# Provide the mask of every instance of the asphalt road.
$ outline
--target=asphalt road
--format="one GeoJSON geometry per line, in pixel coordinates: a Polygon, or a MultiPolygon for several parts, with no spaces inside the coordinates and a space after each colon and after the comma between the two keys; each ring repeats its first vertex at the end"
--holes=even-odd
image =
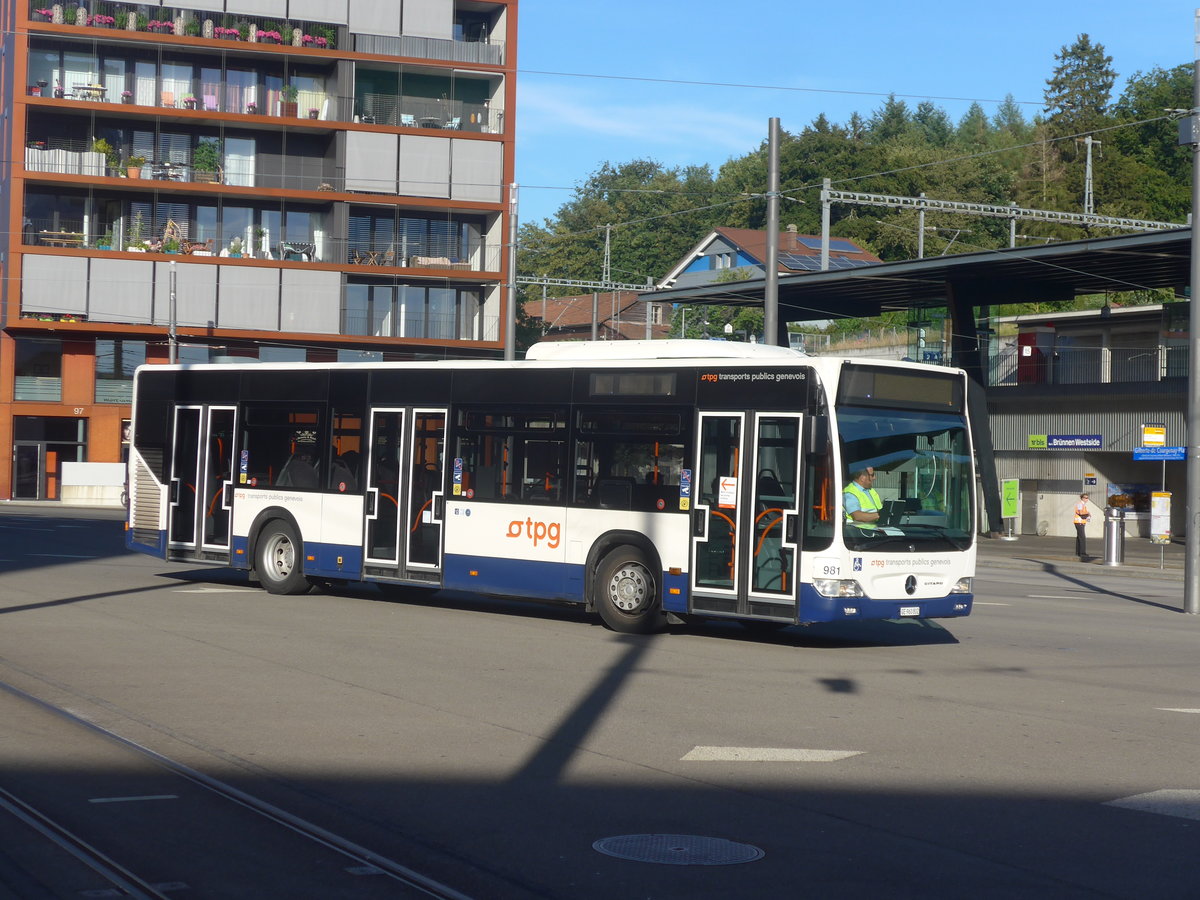
{"type": "MultiPolygon", "coordinates": [[[[225,570],[170,565],[122,551],[119,522],[9,508],[0,512],[0,682],[75,714],[337,838],[474,898],[893,897],[1193,898],[1200,895],[1200,652],[1200,618],[1181,614],[1181,584],[1108,571],[1057,575],[988,561],[979,569],[976,612],[966,620],[894,622],[752,634],[733,624],[710,624],[647,637],[619,636],[573,609],[437,594],[386,597],[371,589],[291,597],[268,596],[225,570]],[[626,860],[595,849],[628,849],[657,861],[626,860]]],[[[413,896],[348,862],[325,866],[359,875],[332,888],[301,867],[309,851],[163,780],[162,773],[20,695],[0,692],[0,788],[70,823],[178,898],[255,896],[246,879],[292,876],[274,896],[413,896]],[[131,798],[108,823],[82,811],[93,799],[131,798]]],[[[79,896],[80,873],[53,880],[45,842],[0,811],[0,897],[79,896]]]]}

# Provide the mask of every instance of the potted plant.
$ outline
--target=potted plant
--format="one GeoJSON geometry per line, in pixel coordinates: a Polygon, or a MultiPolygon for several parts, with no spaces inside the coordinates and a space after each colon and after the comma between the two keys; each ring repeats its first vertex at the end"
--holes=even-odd
{"type": "Polygon", "coordinates": [[[98,241],[98,248],[102,250],[111,250],[114,238],[112,226],[109,226],[104,234],[98,241]]]}
{"type": "Polygon", "coordinates": [[[131,179],[136,179],[141,177],[141,170],[145,163],[145,156],[132,156],[128,158],[126,165],[127,169],[127,176],[131,179]]]}
{"type": "Polygon", "coordinates": [[[257,108],[257,104],[254,102],[249,102],[246,107],[247,114],[255,115],[258,111],[257,108]]]}
{"type": "Polygon", "coordinates": [[[270,30],[256,30],[256,37],[258,42],[263,43],[268,43],[279,44],[283,40],[280,31],[270,30]]]}
{"type": "Polygon", "coordinates": [[[130,224],[126,250],[130,252],[145,252],[146,247],[143,241],[143,219],[142,214],[139,210],[134,216],[130,224]]]}
{"type": "Polygon", "coordinates": [[[107,173],[112,174],[120,168],[120,153],[106,139],[102,138],[94,139],[92,151],[104,154],[106,161],[107,173]]]}
{"type": "Polygon", "coordinates": [[[115,24],[115,16],[100,14],[91,15],[90,23],[93,27],[110,28],[115,24]]]}
{"type": "Polygon", "coordinates": [[[133,96],[132,92],[128,90],[124,90],[121,94],[122,102],[126,104],[132,103],[133,96]]]}
{"type": "Polygon", "coordinates": [[[179,241],[173,237],[165,238],[162,244],[162,252],[169,254],[175,254],[179,253],[180,245],[179,241]]]}
{"type": "Polygon", "coordinates": [[[268,253],[268,248],[264,247],[264,239],[266,232],[262,226],[253,226],[253,232],[254,240],[252,250],[252,255],[255,253],[268,253]]]}
{"type": "Polygon", "coordinates": [[[53,16],[53,10],[48,8],[34,9],[34,21],[44,21],[48,22],[52,20],[53,16]]]}
{"type": "Polygon", "coordinates": [[[308,117],[313,120],[318,119],[319,115],[319,108],[310,108],[308,111],[308,117]]]}
{"type": "Polygon", "coordinates": [[[192,161],[197,181],[219,182],[222,156],[221,140],[214,138],[201,138],[193,152],[192,161]]]}
{"type": "Polygon", "coordinates": [[[228,250],[229,250],[229,256],[235,258],[239,258],[242,256],[243,248],[243,241],[241,237],[234,237],[230,242],[228,250]]]}
{"type": "Polygon", "coordinates": [[[298,103],[297,102],[299,90],[295,85],[287,84],[282,87],[281,116],[297,116],[298,103]]]}
{"type": "Polygon", "coordinates": [[[194,95],[188,95],[183,98],[183,102],[186,109],[196,109],[199,100],[194,95]]]}

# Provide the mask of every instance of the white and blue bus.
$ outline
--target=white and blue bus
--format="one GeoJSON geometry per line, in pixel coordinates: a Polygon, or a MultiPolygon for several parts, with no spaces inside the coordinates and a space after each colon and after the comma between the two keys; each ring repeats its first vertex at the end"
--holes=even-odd
{"type": "Polygon", "coordinates": [[[298,593],[317,583],[372,582],[582,604],[618,632],[644,632],[693,618],[728,618],[779,625],[905,617],[952,617],[970,614],[975,556],[975,475],[963,371],[909,363],[810,357],[786,348],[708,341],[540,343],[521,361],[146,365],[135,373],[127,546],[168,560],[212,563],[247,570],[270,592],[298,593]],[[880,512],[871,524],[851,521],[843,495],[854,472],[873,469],[880,512]]]}

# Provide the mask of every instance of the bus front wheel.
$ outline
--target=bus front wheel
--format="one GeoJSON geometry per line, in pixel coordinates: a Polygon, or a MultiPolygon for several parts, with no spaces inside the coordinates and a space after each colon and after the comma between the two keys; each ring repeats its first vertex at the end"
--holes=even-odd
{"type": "Polygon", "coordinates": [[[265,525],[257,543],[257,574],[262,584],[268,592],[275,594],[296,594],[306,592],[310,586],[303,573],[302,558],[302,545],[291,525],[278,519],[265,525]]]}
{"type": "Polygon", "coordinates": [[[620,633],[644,634],[660,630],[666,622],[660,606],[657,580],[646,554],[636,547],[625,545],[617,548],[604,557],[596,572],[594,588],[595,605],[603,621],[613,630],[620,633]]]}

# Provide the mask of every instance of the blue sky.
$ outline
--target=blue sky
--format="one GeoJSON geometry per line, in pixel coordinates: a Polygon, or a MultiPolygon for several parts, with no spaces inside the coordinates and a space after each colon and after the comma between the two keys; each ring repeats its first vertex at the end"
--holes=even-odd
{"type": "Polygon", "coordinates": [[[1194,5],[1162,0],[1117,3],[1113,0],[1008,0],[1004,3],[894,2],[784,3],[755,0],[597,0],[522,0],[519,9],[517,163],[521,222],[539,223],[573,198],[572,189],[603,164],[648,157],[669,166],[709,163],[715,170],[727,160],[754,150],[766,136],[768,118],[778,115],[783,129],[797,132],[823,111],[833,122],[845,122],[855,110],[867,118],[892,91],[913,106],[929,97],[956,121],[976,99],[990,116],[1010,92],[1030,119],[1037,112],[1058,51],[1082,33],[1103,44],[1118,75],[1115,97],[1133,73],[1194,61],[1194,5]],[[701,85],[579,76],[615,76],[708,83],[701,85]],[[768,86],[772,89],[716,86],[712,83],[768,86]]]}

